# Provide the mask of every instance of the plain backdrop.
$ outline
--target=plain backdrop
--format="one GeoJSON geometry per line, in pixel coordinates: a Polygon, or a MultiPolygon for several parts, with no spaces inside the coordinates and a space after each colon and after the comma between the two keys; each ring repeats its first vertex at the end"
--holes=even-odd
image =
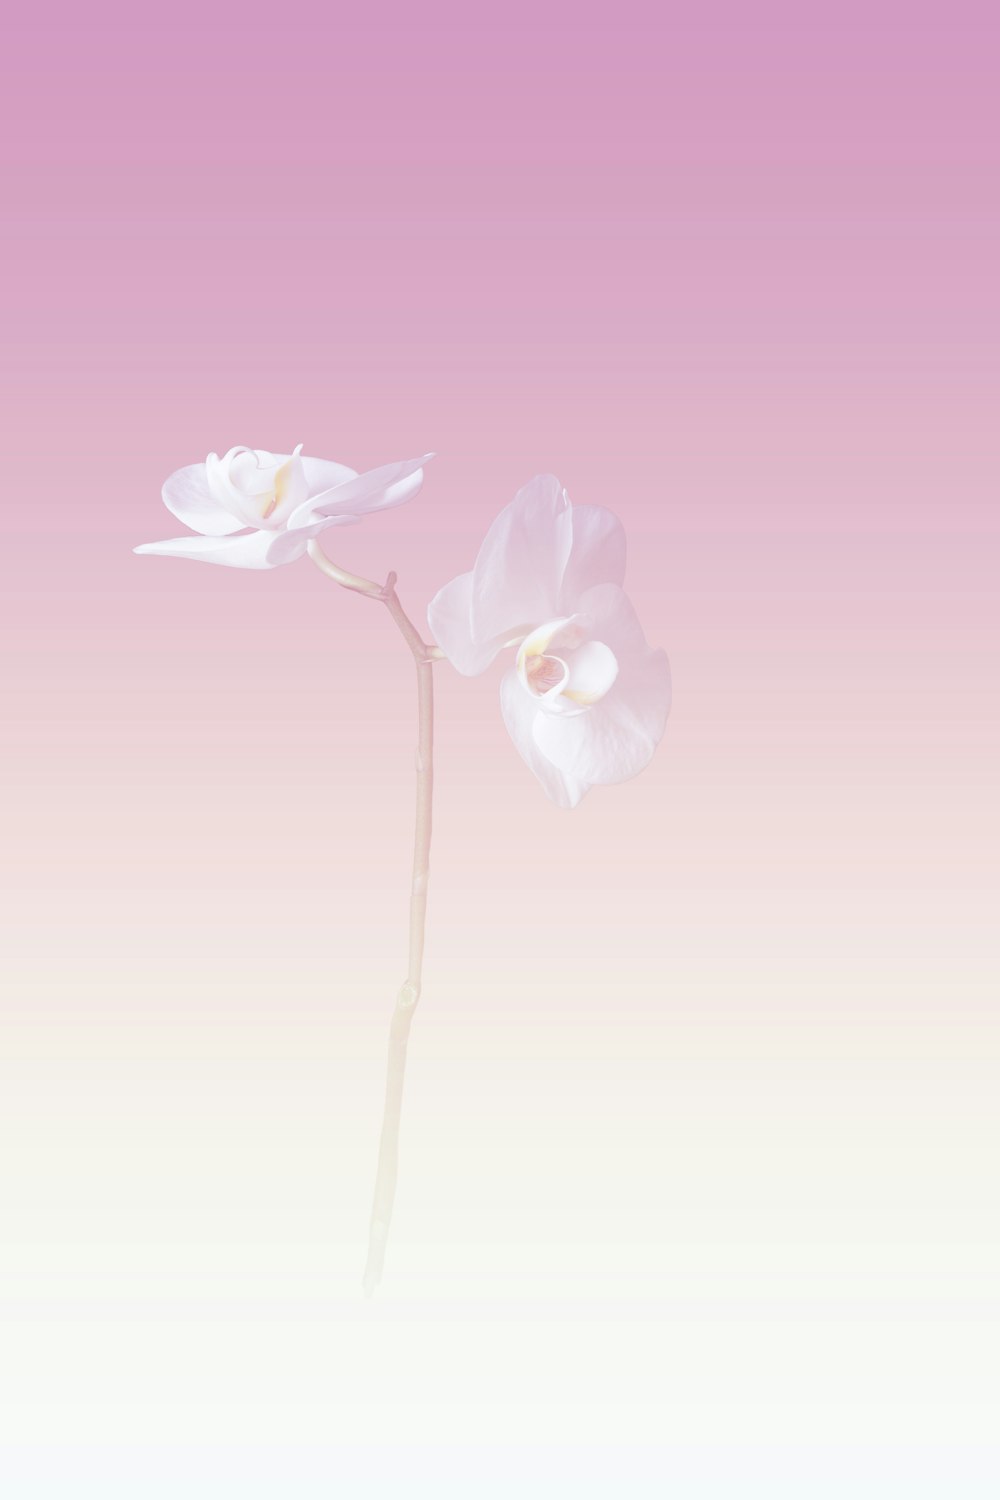
{"type": "Polygon", "coordinates": [[[997,15],[985,6],[870,4],[230,6],[55,6],[10,18],[0,99],[4,218],[2,768],[4,987],[0,1052],[1,1475],[15,1500],[448,1495],[759,1497],[993,1497],[997,1491],[997,508],[997,15]],[[438,789],[424,998],[412,1033],[398,1202],[383,1287],[369,1305],[360,1292],[390,1007],[404,970],[414,722],[412,663],[382,612],[301,564],[264,575],[131,554],[133,545],[180,532],[158,498],[169,471],[237,443],[286,451],[296,443],[359,468],[436,449],[420,499],[335,538],[342,565],[377,576],[392,568],[415,618],[528,476],[554,470],[576,501],[612,505],[630,534],[629,587],[652,641],[671,653],[675,706],[658,758],[634,784],[594,791],[572,815],[551,807],[505,737],[494,672],[472,682],[438,671],[438,789]]]}

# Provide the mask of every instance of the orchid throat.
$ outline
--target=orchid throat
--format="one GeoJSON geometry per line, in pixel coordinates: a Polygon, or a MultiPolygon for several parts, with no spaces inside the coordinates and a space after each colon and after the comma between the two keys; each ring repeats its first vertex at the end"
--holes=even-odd
{"type": "Polygon", "coordinates": [[[547,622],[535,628],[520,643],[516,659],[516,668],[521,684],[545,712],[566,714],[582,712],[601,700],[614,684],[620,668],[612,650],[603,642],[589,638],[583,616],[576,615],[547,622]]]}

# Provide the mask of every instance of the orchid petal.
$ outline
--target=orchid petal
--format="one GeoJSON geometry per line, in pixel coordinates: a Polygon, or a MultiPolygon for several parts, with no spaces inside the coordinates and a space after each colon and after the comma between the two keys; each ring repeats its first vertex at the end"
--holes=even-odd
{"type": "Polygon", "coordinates": [[[507,641],[502,635],[481,644],[473,641],[471,633],[471,604],[474,575],[470,572],[458,576],[440,590],[428,606],[427,617],[431,635],[451,664],[463,675],[472,676],[484,672],[507,641]]]}
{"type": "Polygon", "coordinates": [[[362,515],[378,509],[390,508],[409,501],[420,489],[423,479],[423,466],[434,454],[427,454],[420,458],[388,464],[336,484],[321,493],[312,495],[292,513],[288,521],[289,529],[297,529],[325,516],[336,514],[362,515]]]}
{"type": "Polygon", "coordinates": [[[472,639],[481,644],[499,635],[509,636],[521,623],[551,619],[559,614],[558,596],[572,541],[571,528],[568,521],[569,501],[557,478],[551,475],[538,475],[524,486],[493,522],[481,546],[474,566],[471,612],[472,639]]]}
{"type": "Polygon", "coordinates": [[[357,471],[345,465],[329,460],[303,456],[301,461],[308,487],[309,496],[314,497],[346,481],[357,477],[357,471]]]}
{"type": "Polygon", "coordinates": [[[650,651],[641,623],[628,596],[622,588],[608,582],[591,588],[581,595],[577,605],[579,616],[587,622],[587,636],[605,642],[622,664],[631,657],[644,655],[650,651]]]}
{"type": "Polygon", "coordinates": [[[642,770],[651,758],[664,731],[670,704],[670,672],[666,653],[649,649],[634,610],[624,592],[614,585],[602,585],[587,592],[579,602],[617,659],[619,672],[607,694],[582,714],[559,716],[540,714],[532,724],[535,745],[563,774],[601,785],[627,780],[642,770]]]}
{"type": "Polygon", "coordinates": [[[551,800],[564,809],[576,807],[588,789],[585,781],[558,768],[539,750],[533,734],[533,727],[536,720],[541,717],[537,702],[523,689],[516,670],[511,670],[502,678],[500,691],[502,712],[505,724],[516,748],[551,800]]]}
{"type": "Polygon", "coordinates": [[[604,697],[612,687],[619,673],[619,665],[614,653],[604,642],[592,640],[584,643],[571,655],[568,665],[568,680],[563,690],[565,696],[582,705],[592,705],[604,697]]]}
{"type": "MultiPolygon", "coordinates": [[[[278,565],[269,558],[269,550],[277,538],[283,535],[267,531],[256,531],[235,537],[183,537],[171,540],[140,545],[133,549],[136,553],[188,558],[233,567],[253,569],[265,569],[278,565]]],[[[293,561],[294,557],[286,557],[281,561],[293,561]]],[[[307,544],[303,541],[302,551],[307,544]]]]}
{"type": "Polygon", "coordinates": [[[162,497],[165,505],[178,520],[200,534],[210,536],[227,536],[244,528],[245,522],[231,513],[212,492],[209,486],[206,464],[187,465],[171,474],[162,486],[162,497]]]}
{"type": "Polygon", "coordinates": [[[576,609],[579,597],[590,588],[603,583],[623,585],[626,560],[626,539],[624,530],[616,515],[606,508],[592,505],[573,506],[569,514],[572,543],[559,591],[559,607],[564,613],[576,609]]]}
{"type": "Polygon", "coordinates": [[[296,560],[306,552],[309,542],[332,527],[358,524],[361,518],[352,515],[319,517],[309,524],[283,531],[271,537],[271,545],[268,551],[268,562],[270,566],[281,565],[296,560]]]}
{"type": "Polygon", "coordinates": [[[670,673],[665,652],[652,652],[648,660],[622,673],[614,689],[588,712],[575,715],[539,714],[533,726],[533,737],[540,752],[566,775],[580,778],[592,784],[611,784],[630,779],[644,769],[651,759],[665,728],[670,696],[670,673]]]}

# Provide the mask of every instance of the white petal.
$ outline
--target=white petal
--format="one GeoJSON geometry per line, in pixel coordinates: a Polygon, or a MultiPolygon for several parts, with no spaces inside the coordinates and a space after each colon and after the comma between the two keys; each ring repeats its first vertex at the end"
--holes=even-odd
{"type": "Polygon", "coordinates": [[[514,669],[504,675],[501,684],[501,708],[505,724],[512,739],[521,756],[540,782],[550,799],[559,806],[567,809],[576,807],[589,788],[585,781],[578,777],[566,774],[548,760],[539,749],[533,735],[533,726],[536,719],[543,717],[536,702],[523,688],[514,669]]]}
{"type": "Polygon", "coordinates": [[[420,458],[388,464],[346,480],[319,494],[313,495],[291,515],[288,524],[290,529],[297,529],[322,516],[337,514],[362,515],[378,509],[390,508],[408,501],[419,491],[423,478],[422,467],[434,455],[428,454],[420,458]]]}
{"type": "Polygon", "coordinates": [[[607,583],[591,588],[581,596],[578,604],[579,616],[586,621],[588,637],[606,642],[621,663],[631,657],[640,656],[650,651],[643,629],[628,595],[617,585],[607,583]]]}
{"type": "Polygon", "coordinates": [[[557,716],[540,713],[533,726],[534,740],[540,751],[566,774],[594,784],[610,784],[627,780],[639,773],[650,761],[665,728],[670,698],[670,670],[665,652],[651,652],[645,662],[628,664],[607,696],[583,714],[557,716]]]}
{"type": "Polygon", "coordinates": [[[473,574],[470,572],[459,576],[443,587],[428,606],[427,615],[431,635],[452,665],[463,675],[478,675],[486,669],[506,642],[501,635],[482,645],[473,641],[471,633],[471,602],[473,574]]]}
{"type": "Polygon", "coordinates": [[[166,506],[176,518],[196,532],[210,536],[225,536],[240,530],[246,525],[241,519],[233,515],[210,491],[205,463],[185,466],[171,474],[163,485],[162,497],[166,506]]]}
{"type": "Polygon", "coordinates": [[[307,549],[309,541],[332,527],[357,524],[360,518],[350,515],[345,516],[319,517],[309,524],[272,535],[271,545],[268,551],[269,566],[280,565],[295,560],[304,554],[307,549]]]}
{"type": "Polygon", "coordinates": [[[600,506],[583,505],[572,507],[570,514],[572,543],[560,589],[560,607],[565,613],[576,609],[578,600],[584,591],[598,584],[609,583],[621,586],[625,577],[626,547],[625,532],[618,518],[609,510],[600,506]]]}
{"type": "Polygon", "coordinates": [[[357,471],[347,466],[333,461],[304,456],[301,460],[307,483],[309,496],[316,496],[350,479],[357,477],[357,471]]]}
{"type": "Polygon", "coordinates": [[[619,672],[618,661],[611,649],[602,641],[593,640],[583,643],[568,659],[568,680],[563,689],[564,694],[576,703],[584,705],[594,704],[605,696],[614,684],[619,672]]]}
{"type": "Polygon", "coordinates": [[[524,486],[493,522],[481,546],[473,571],[472,630],[474,640],[484,642],[498,635],[509,636],[520,628],[528,629],[559,614],[558,595],[571,544],[571,531],[568,519],[569,501],[558,480],[552,475],[538,475],[524,486]]]}
{"type": "MultiPolygon", "coordinates": [[[[259,454],[254,450],[234,446],[222,458],[211,452],[206,459],[207,480],[212,494],[233,516],[238,518],[240,526],[260,529],[266,505],[251,487],[262,482],[263,474],[258,465],[259,454]],[[245,485],[239,487],[234,481],[237,474],[242,476],[245,485]]],[[[270,460],[272,455],[264,454],[265,459],[270,460]]]]}
{"type": "MultiPolygon", "coordinates": [[[[392,508],[408,502],[418,493],[422,486],[423,480],[423,468],[411,474],[406,476],[388,486],[381,503],[377,508],[385,509],[392,508]]],[[[374,509],[375,505],[367,508],[374,509]]]]}
{"type": "MultiPolygon", "coordinates": [[[[133,549],[137,553],[188,558],[227,566],[254,569],[264,569],[278,565],[269,558],[269,550],[277,538],[284,534],[265,531],[256,531],[237,537],[187,537],[141,545],[133,549]]],[[[281,561],[292,561],[295,557],[289,556],[281,561]]],[[[306,544],[303,540],[303,551],[306,544]]]]}

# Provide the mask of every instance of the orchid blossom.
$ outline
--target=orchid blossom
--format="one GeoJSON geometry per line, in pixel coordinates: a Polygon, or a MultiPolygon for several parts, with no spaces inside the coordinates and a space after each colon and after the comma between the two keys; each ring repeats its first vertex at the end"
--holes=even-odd
{"type": "Polygon", "coordinates": [[[242,447],[231,448],[222,458],[212,452],[203,464],[189,465],[172,473],[163,486],[162,497],[167,509],[198,535],[139,545],[136,553],[185,557],[238,568],[267,569],[298,560],[307,550],[311,541],[332,527],[352,524],[371,511],[393,507],[409,501],[421,489],[423,466],[432,455],[383,466],[362,474],[338,462],[302,456],[300,443],[290,456],[242,447]]]}
{"type": "Polygon", "coordinates": [[[625,535],[613,512],[591,504],[573,507],[556,477],[541,474],[524,486],[490,526],[471,572],[460,575],[439,591],[427,610],[431,633],[446,657],[464,675],[480,675],[501,651],[510,650],[514,656],[501,684],[501,712],[514,744],[551,799],[563,808],[575,807],[591,785],[617,783],[633,777],[647,765],[665,729],[670,702],[670,670],[665,652],[649,648],[633,608],[622,587],[625,569],[625,535]]]}
{"type": "Polygon", "coordinates": [[[396,593],[394,572],[383,585],[341,569],[325,554],[318,539],[327,529],[355,522],[368,512],[400,505],[413,497],[421,487],[424,458],[384,466],[360,475],[342,464],[301,456],[301,444],[290,456],[239,447],[173,473],[163,486],[163,500],[171,512],[200,535],[136,547],[135,552],[187,557],[238,567],[258,569],[278,567],[307,553],[320,571],[344,588],[385,605],[413,657],[417,676],[417,786],[407,976],[398,992],[390,1026],[385,1103],[363,1285],[369,1296],[380,1281],[394,1199],[407,1038],[421,991],[430,848],[433,775],[433,663],[441,654],[423,639],[406,614],[396,593]]]}

